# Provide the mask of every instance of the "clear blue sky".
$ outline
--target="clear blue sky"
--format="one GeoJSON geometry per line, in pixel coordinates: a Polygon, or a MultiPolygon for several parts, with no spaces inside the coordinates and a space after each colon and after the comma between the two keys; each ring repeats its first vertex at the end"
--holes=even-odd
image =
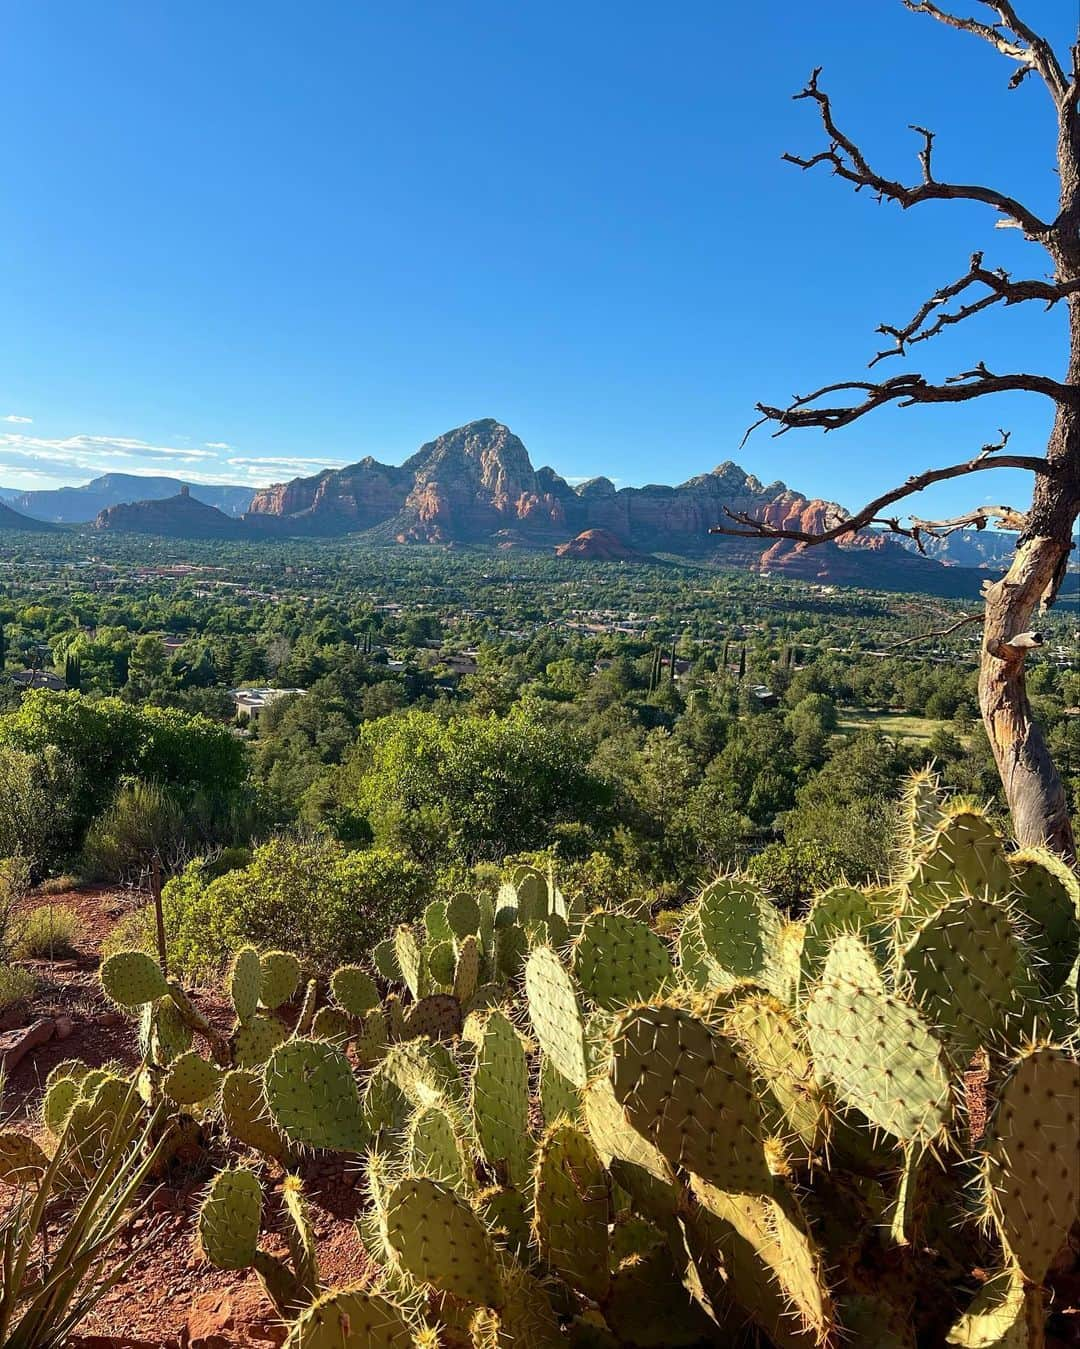
{"type": "MultiPolygon", "coordinates": [[[[631,0],[530,4],[493,0],[330,0],[317,6],[278,1],[14,0],[5,10],[0,110],[0,484],[34,486],[80,481],[106,468],[262,483],[371,454],[397,463],[426,439],[470,419],[494,415],[521,435],[535,460],[574,478],[602,473],[624,482],[678,481],[732,457],[756,474],[852,505],[907,472],[969,454],[1006,425],[1018,450],[1041,449],[1049,414],[1037,398],[989,398],[963,408],[880,415],[844,432],[739,440],[757,401],[858,374],[875,348],[877,322],[905,320],[936,286],[963,272],[973,247],[1019,274],[1044,274],[1043,255],[978,206],[934,204],[903,214],[828,177],[781,165],[780,152],[822,147],[813,107],[788,98],[819,63],[838,115],[886,172],[916,175],[911,121],[938,128],[938,176],[993,181],[1046,213],[1054,209],[1052,107],[1037,79],[1008,94],[1009,63],[972,37],[947,31],[890,0],[774,0],[743,6],[691,0],[673,8],[631,0]]],[[[935,377],[974,363],[1064,372],[1064,318],[1033,305],[979,319],[917,351],[935,377]]],[[[999,473],[941,489],[927,509],[1023,498],[1026,485],[999,473]]],[[[1066,45],[1077,21],[1075,0],[1027,0],[1028,17],[1066,45]]]]}

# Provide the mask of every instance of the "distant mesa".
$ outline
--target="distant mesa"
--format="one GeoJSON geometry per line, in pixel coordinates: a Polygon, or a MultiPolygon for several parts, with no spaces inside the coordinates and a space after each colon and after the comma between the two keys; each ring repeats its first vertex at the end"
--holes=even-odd
{"type": "Polygon", "coordinates": [[[810,549],[796,543],[709,535],[710,526],[741,512],[778,526],[813,531],[845,514],[836,503],[807,497],[781,482],[764,483],[729,460],[678,485],[617,486],[602,476],[574,486],[549,467],[534,468],[522,440],[498,420],[482,419],[450,431],[425,444],[399,467],[365,457],[354,464],[254,490],[110,474],[80,489],[60,489],[56,496],[115,492],[120,482],[130,493],[123,501],[111,501],[93,517],[96,529],[191,537],[249,540],[298,537],[351,537],[361,544],[416,544],[554,550],[558,557],[635,562],[657,555],[699,561],[732,568],[884,589],[920,590],[967,597],[976,594],[981,576],[972,567],[948,567],[908,551],[882,533],[856,535],[810,549]],[[207,497],[220,492],[224,509],[207,497]]]}

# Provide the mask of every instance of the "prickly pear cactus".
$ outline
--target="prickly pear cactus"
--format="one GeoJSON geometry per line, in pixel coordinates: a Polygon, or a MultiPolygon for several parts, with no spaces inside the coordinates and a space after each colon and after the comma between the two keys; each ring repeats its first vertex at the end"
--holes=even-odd
{"type": "Polygon", "coordinates": [[[903,991],[920,1007],[931,1025],[939,1027],[961,1068],[983,1046],[1007,1039],[1011,1023],[1023,1019],[1026,1001],[1041,994],[1032,975],[1025,952],[1003,905],[987,900],[962,897],[943,906],[923,920],[900,957],[903,991]]]}
{"type": "Polygon", "coordinates": [[[1039,958],[1044,985],[1051,993],[1061,989],[1080,955],[1080,882],[1070,868],[1059,858],[1043,849],[1031,848],[1014,852],[1009,858],[1015,888],[1014,899],[1025,937],[1039,958]]]}
{"type": "Polygon", "coordinates": [[[572,1125],[562,1121],[547,1131],[539,1147],[534,1182],[534,1229],[541,1258],[580,1292],[597,1301],[604,1300],[610,1283],[610,1259],[608,1233],[610,1219],[608,1183],[601,1161],[587,1134],[572,1125]]]}
{"type": "Polygon", "coordinates": [[[261,1073],[247,1069],[236,1069],[226,1074],[222,1082],[221,1095],[222,1117],[229,1137],[236,1142],[281,1161],[287,1157],[288,1144],[283,1134],[272,1125],[264,1093],[261,1073]]]}
{"type": "Polygon", "coordinates": [[[426,995],[427,985],[423,953],[411,929],[403,925],[397,928],[394,938],[394,951],[401,976],[415,1001],[426,995]]]}
{"type": "Polygon", "coordinates": [[[753,1193],[770,1191],[771,1181],[765,1155],[760,1106],[751,1073],[729,1040],[680,1007],[661,1004],[634,1008],[618,1019],[612,1043],[610,1078],[614,1095],[630,1122],[673,1165],[681,1166],[723,1189],[753,1193]]]}
{"type": "Polygon", "coordinates": [[[1080,1214],[1080,1062],[1056,1047],[1042,1047],[1023,1055],[1015,1064],[1001,1091],[985,1144],[985,1184],[988,1207],[997,1224],[1004,1245],[1026,1278],[1040,1285],[1080,1214]]]}
{"type": "Polygon", "coordinates": [[[833,943],[822,979],[807,1001],[806,1016],[809,1042],[817,1068],[832,1084],[843,1102],[862,1111],[870,1122],[903,1143],[931,1141],[943,1132],[951,1117],[950,1077],[943,1048],[916,1010],[885,990],[880,978],[867,980],[867,967],[873,970],[872,958],[857,937],[842,936],[833,943]]]}
{"type": "Polygon", "coordinates": [[[41,1147],[30,1137],[13,1130],[0,1131],[0,1183],[16,1187],[36,1186],[49,1166],[49,1158],[41,1147]]]}
{"type": "Polygon", "coordinates": [[[254,1260],[261,1224],[262,1192],[258,1180],[250,1170],[230,1170],[218,1171],[200,1207],[198,1225],[199,1239],[204,1254],[218,1269],[237,1270],[249,1267],[254,1260]]]}
{"type": "Polygon", "coordinates": [[[506,1178],[515,1185],[524,1186],[530,1176],[533,1146],[529,1125],[529,1092],[528,1067],[524,1048],[514,1027],[500,1010],[488,1013],[480,1032],[471,1084],[471,1110],[474,1130],[487,1163],[497,1172],[505,1168],[506,1178]]]}
{"type": "Polygon", "coordinates": [[[258,1013],[246,1023],[238,1026],[233,1037],[233,1059],[237,1067],[249,1068],[260,1067],[266,1062],[275,1047],[287,1038],[288,1033],[285,1025],[272,1015],[258,1013]]]}
{"type": "Polygon", "coordinates": [[[264,1090],[270,1113],[275,1124],[293,1144],[346,1152],[362,1152],[368,1141],[357,1085],[348,1060],[342,1052],[329,1044],[313,1040],[293,1039],[280,1044],[269,1057],[264,1074],[264,1090]]]}
{"type": "Polygon", "coordinates": [[[168,1097],[179,1105],[192,1105],[207,1101],[217,1093],[222,1081],[222,1074],[218,1068],[206,1060],[195,1050],[190,1050],[173,1060],[162,1082],[162,1088],[168,1097]]]}
{"type": "Polygon", "coordinates": [[[768,986],[773,978],[781,921],[776,910],[748,879],[731,876],[719,878],[706,888],[697,902],[697,925],[705,951],[714,969],[713,986],[729,987],[741,979],[755,980],[768,986]]]}
{"type": "Polygon", "coordinates": [[[246,946],[236,952],[230,968],[228,980],[229,992],[238,1021],[242,1025],[252,1020],[256,1014],[260,999],[262,968],[260,956],[253,946],[246,946]]]}
{"type": "Polygon", "coordinates": [[[338,967],[331,976],[331,990],[334,1000],[344,1012],[353,1017],[362,1017],[381,1004],[378,989],[373,980],[361,967],[354,965],[338,967]]]}
{"type": "Polygon", "coordinates": [[[664,943],[647,925],[617,913],[600,910],[587,917],[573,946],[572,965],[574,974],[585,993],[595,1005],[607,1011],[617,1011],[636,1001],[646,1001],[657,997],[674,978],[672,961],[664,943]]]}
{"type": "Polygon", "coordinates": [[[440,1105],[422,1106],[415,1112],[410,1123],[406,1144],[406,1160],[409,1171],[444,1183],[459,1191],[472,1188],[472,1179],[462,1144],[448,1110],[440,1105]]]}
{"type": "Polygon", "coordinates": [[[140,951],[121,951],[107,958],[101,965],[99,974],[101,985],[107,997],[119,1006],[132,1009],[169,994],[168,984],[158,965],[151,957],[140,951]]]}
{"type": "Polygon", "coordinates": [[[480,933],[480,906],[476,899],[466,892],[456,892],[446,902],[446,919],[451,932],[459,941],[480,933]]]}
{"type": "Polygon", "coordinates": [[[502,1301],[498,1257],[491,1235],[469,1205],[447,1186],[425,1177],[405,1177],[390,1190],[382,1220],[384,1241],[398,1267],[419,1284],[430,1286],[478,1306],[498,1307],[502,1301]]]}
{"type": "Polygon", "coordinates": [[[266,1010],[275,1010],[291,999],[299,986],[301,975],[300,962],[294,954],[285,951],[273,950],[263,954],[260,963],[260,1003],[266,1010]]]}
{"type": "Polygon", "coordinates": [[[414,1341],[408,1322],[395,1305],[386,1298],[360,1288],[330,1292],[320,1297],[292,1325],[286,1344],[287,1349],[412,1349],[414,1341]]]}
{"type": "Polygon", "coordinates": [[[550,947],[539,946],[530,953],[525,970],[525,986],[531,1022],[541,1046],[557,1070],[576,1087],[584,1087],[588,1076],[586,1062],[583,1022],[573,982],[554,951],[550,947]]]}

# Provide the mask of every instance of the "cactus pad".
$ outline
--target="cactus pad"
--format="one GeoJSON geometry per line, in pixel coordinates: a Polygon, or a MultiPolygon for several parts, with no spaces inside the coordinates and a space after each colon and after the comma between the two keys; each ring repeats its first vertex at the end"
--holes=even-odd
{"type": "Polygon", "coordinates": [[[314,1039],[332,1041],[344,1045],[353,1034],[354,1024],[351,1018],[338,1008],[332,1007],[321,1007],[315,1015],[309,1036],[314,1039]]]}
{"type": "Polygon", "coordinates": [[[885,898],[882,892],[839,885],[830,888],[815,897],[812,908],[806,920],[801,962],[801,984],[804,989],[820,975],[833,941],[838,935],[846,933],[860,936],[880,960],[888,950],[889,929],[885,898]]]}
{"type": "Polygon", "coordinates": [[[330,1292],[319,1298],[305,1310],[293,1326],[285,1343],[287,1349],[412,1349],[414,1342],[410,1328],[399,1310],[388,1299],[361,1289],[330,1292]]]}
{"type": "Polygon", "coordinates": [[[295,1039],[280,1044],[271,1055],[264,1072],[264,1090],[271,1115],[278,1128],[295,1144],[347,1152],[361,1152],[368,1141],[356,1083],[349,1061],[341,1051],[326,1042],[295,1039]]]}
{"type": "Polygon", "coordinates": [[[228,982],[230,997],[239,1022],[244,1025],[255,1016],[259,1002],[261,987],[261,959],[254,947],[246,946],[236,952],[229,971],[228,982]]]}
{"type": "Polygon", "coordinates": [[[546,1053],[541,1058],[539,1080],[539,1091],[542,1113],[546,1124],[551,1125],[561,1116],[577,1121],[581,1113],[581,1090],[560,1073],[546,1053]]]}
{"type": "Polygon", "coordinates": [[[429,995],[419,1000],[406,1014],[403,1035],[407,1039],[426,1037],[433,1040],[449,1040],[460,1034],[463,1020],[461,1007],[456,998],[449,994],[438,993],[429,995]]]}
{"type": "Polygon", "coordinates": [[[389,982],[398,983],[404,982],[403,976],[396,952],[396,946],[394,940],[388,938],[378,943],[373,949],[372,956],[377,972],[389,982]]]}
{"type": "Polygon", "coordinates": [[[451,940],[454,934],[448,920],[447,903],[435,898],[426,907],[423,914],[423,920],[428,939],[434,943],[451,940]]]}
{"type": "Polygon", "coordinates": [[[1024,921],[1024,936],[1043,963],[1041,974],[1048,989],[1055,992],[1064,984],[1080,953],[1080,883],[1071,869],[1060,858],[1044,849],[1034,848],[1014,852],[1009,859],[1015,886],[1015,902],[1024,921]]]}
{"type": "Polygon", "coordinates": [[[157,1065],[166,1066],[178,1056],[191,1048],[193,1037],[192,1029],[170,995],[143,1005],[140,1015],[140,1049],[157,1065]]]}
{"type": "Polygon", "coordinates": [[[119,1006],[133,1009],[167,994],[169,990],[165,978],[156,962],[148,955],[140,951],[122,951],[111,956],[102,963],[99,974],[102,987],[107,997],[119,1006]]]}
{"type": "Polygon", "coordinates": [[[478,938],[470,933],[460,941],[457,947],[452,990],[454,996],[463,1007],[473,996],[477,989],[481,967],[481,953],[478,938]]]}
{"type": "Polygon", "coordinates": [[[233,1038],[233,1049],[234,1061],[237,1067],[247,1068],[261,1067],[267,1060],[272,1052],[288,1035],[286,1027],[276,1017],[265,1014],[257,1014],[248,1023],[238,1026],[233,1038]]]}
{"type": "Polygon", "coordinates": [[[1008,894],[1014,883],[1002,841],[979,808],[961,804],[945,807],[941,824],[934,830],[927,848],[921,855],[907,881],[908,889],[917,901],[924,896],[935,898],[942,895],[952,898],[964,893],[977,897],[992,898],[1008,894]]]}
{"type": "Polygon", "coordinates": [[[631,1124],[674,1165],[682,1166],[724,1189],[757,1193],[771,1189],[764,1151],[760,1108],[751,1073],[730,1042],[683,1009],[663,1004],[632,1009],[619,1019],[612,1044],[611,1081],[614,1094],[631,1124]]]}
{"type": "Polygon", "coordinates": [[[208,1100],[216,1093],[221,1083],[222,1075],[217,1067],[206,1060],[195,1050],[190,1050],[174,1059],[165,1075],[162,1085],[165,1094],[179,1105],[191,1105],[208,1100]]]}
{"type": "Polygon", "coordinates": [[[508,1181],[518,1186],[524,1185],[530,1175],[532,1147],[529,1128],[529,1083],[525,1050],[515,1029],[503,1013],[495,1009],[487,1016],[480,1034],[471,1085],[471,1106],[474,1128],[485,1159],[497,1171],[504,1166],[508,1181]]]}
{"type": "Polygon", "coordinates": [[[463,940],[468,936],[479,933],[481,920],[480,907],[476,899],[466,892],[459,892],[451,895],[446,904],[446,918],[450,930],[457,939],[463,940]]]}
{"type": "Polygon", "coordinates": [[[525,985],[531,1022],[541,1046],[557,1070],[576,1087],[584,1087],[587,1077],[583,1023],[573,983],[555,952],[550,947],[539,946],[530,953],[525,970],[525,985]]]}
{"type": "Polygon", "coordinates": [[[452,1121],[446,1109],[434,1105],[422,1107],[415,1112],[410,1124],[406,1150],[407,1164],[410,1172],[443,1182],[457,1190],[463,1190],[471,1178],[467,1173],[464,1155],[452,1121]]]}
{"type": "Polygon", "coordinates": [[[341,1009],[351,1017],[362,1017],[380,1005],[379,991],[374,981],[363,969],[355,965],[348,965],[337,968],[333,973],[330,981],[333,998],[341,1009]]]}
{"type": "Polygon", "coordinates": [[[560,1122],[547,1132],[539,1147],[534,1184],[534,1229],[542,1260],[586,1296],[598,1301],[605,1297],[609,1284],[609,1205],[607,1177],[588,1135],[569,1123],[560,1122]]]}
{"type": "Polygon", "coordinates": [[[384,1240],[396,1263],[413,1279],[480,1306],[497,1307],[502,1302],[496,1250],[488,1230],[469,1206],[448,1186],[424,1177],[406,1177],[396,1184],[387,1197],[382,1223],[384,1240]]]}
{"type": "Polygon", "coordinates": [[[221,1105],[224,1124],[230,1138],[236,1142],[280,1160],[286,1156],[288,1148],[285,1138],[271,1123],[263,1089],[262,1075],[250,1069],[236,1069],[226,1074],[221,1088],[221,1105]]]}
{"type": "Polygon", "coordinates": [[[275,1010],[293,997],[299,985],[301,977],[301,966],[296,956],[290,952],[275,950],[264,953],[261,958],[260,1001],[263,1007],[269,1010],[275,1010]]]}
{"type": "Polygon", "coordinates": [[[806,1016],[810,1046],[817,1069],[832,1081],[842,1101],[862,1111],[869,1121],[903,1143],[932,1140],[946,1127],[950,1114],[949,1078],[943,1050],[918,1011],[886,992],[865,947],[856,937],[842,936],[833,943],[822,981],[808,1000],[806,1016]]]}
{"type": "Polygon", "coordinates": [[[658,996],[674,975],[671,959],[664,942],[645,924],[618,913],[600,910],[586,919],[574,944],[572,962],[574,974],[585,993],[598,1007],[608,1011],[617,1011],[633,1002],[649,1000],[658,996]]]}
{"type": "Polygon", "coordinates": [[[401,925],[396,929],[393,941],[396,960],[402,977],[414,1000],[419,1000],[426,992],[426,980],[423,973],[423,954],[411,929],[407,926],[401,925]]]}
{"type": "Polygon", "coordinates": [[[198,1224],[200,1244],[207,1259],[218,1268],[224,1270],[238,1270],[252,1265],[257,1247],[261,1222],[262,1192],[257,1178],[249,1170],[222,1170],[214,1178],[200,1208],[198,1224]]]}
{"type": "Polygon", "coordinates": [[[1024,954],[1004,906],[987,900],[962,897],[951,901],[925,918],[901,955],[902,980],[933,1026],[939,1026],[958,1060],[965,1064],[976,1050],[1004,1036],[1010,1018],[1022,1010],[1024,995],[1036,991],[1024,954]]]}
{"type": "Polygon", "coordinates": [[[744,877],[729,876],[717,878],[704,890],[697,903],[697,923],[705,950],[722,975],[721,986],[730,985],[741,978],[767,983],[772,976],[781,924],[779,914],[769,901],[744,877]]]}
{"type": "Polygon", "coordinates": [[[453,941],[448,938],[434,943],[427,947],[425,953],[428,973],[433,984],[444,989],[451,987],[453,983],[456,964],[456,956],[453,941]]]}
{"type": "Polygon", "coordinates": [[[1080,1212],[1080,1062],[1059,1049],[1048,1047],[1035,1050],[1018,1060],[1001,1090],[997,1108],[987,1136],[985,1172],[988,1200],[1004,1243],[1027,1279],[1041,1284],[1080,1212]]]}

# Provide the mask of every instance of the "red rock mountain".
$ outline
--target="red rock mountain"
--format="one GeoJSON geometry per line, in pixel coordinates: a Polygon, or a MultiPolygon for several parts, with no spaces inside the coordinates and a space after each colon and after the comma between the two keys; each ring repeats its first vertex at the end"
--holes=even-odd
{"type": "Polygon", "coordinates": [[[243,521],[238,523],[186,496],[108,509],[98,517],[98,528],[234,537],[350,534],[370,543],[485,543],[508,547],[560,547],[563,556],[631,557],[655,553],[708,559],[724,565],[877,585],[965,594],[976,587],[956,569],[946,585],[941,578],[947,569],[907,552],[882,536],[859,537],[813,549],[710,535],[709,528],[727,518],[725,511],[745,512],[773,523],[813,530],[845,515],[837,504],[808,498],[779,482],[765,485],[730,461],[681,484],[618,488],[603,476],[573,486],[548,466],[534,470],[524,443],[503,424],[491,419],[469,423],[425,444],[400,466],[385,465],[368,456],[354,465],[258,490],[243,521]]]}

